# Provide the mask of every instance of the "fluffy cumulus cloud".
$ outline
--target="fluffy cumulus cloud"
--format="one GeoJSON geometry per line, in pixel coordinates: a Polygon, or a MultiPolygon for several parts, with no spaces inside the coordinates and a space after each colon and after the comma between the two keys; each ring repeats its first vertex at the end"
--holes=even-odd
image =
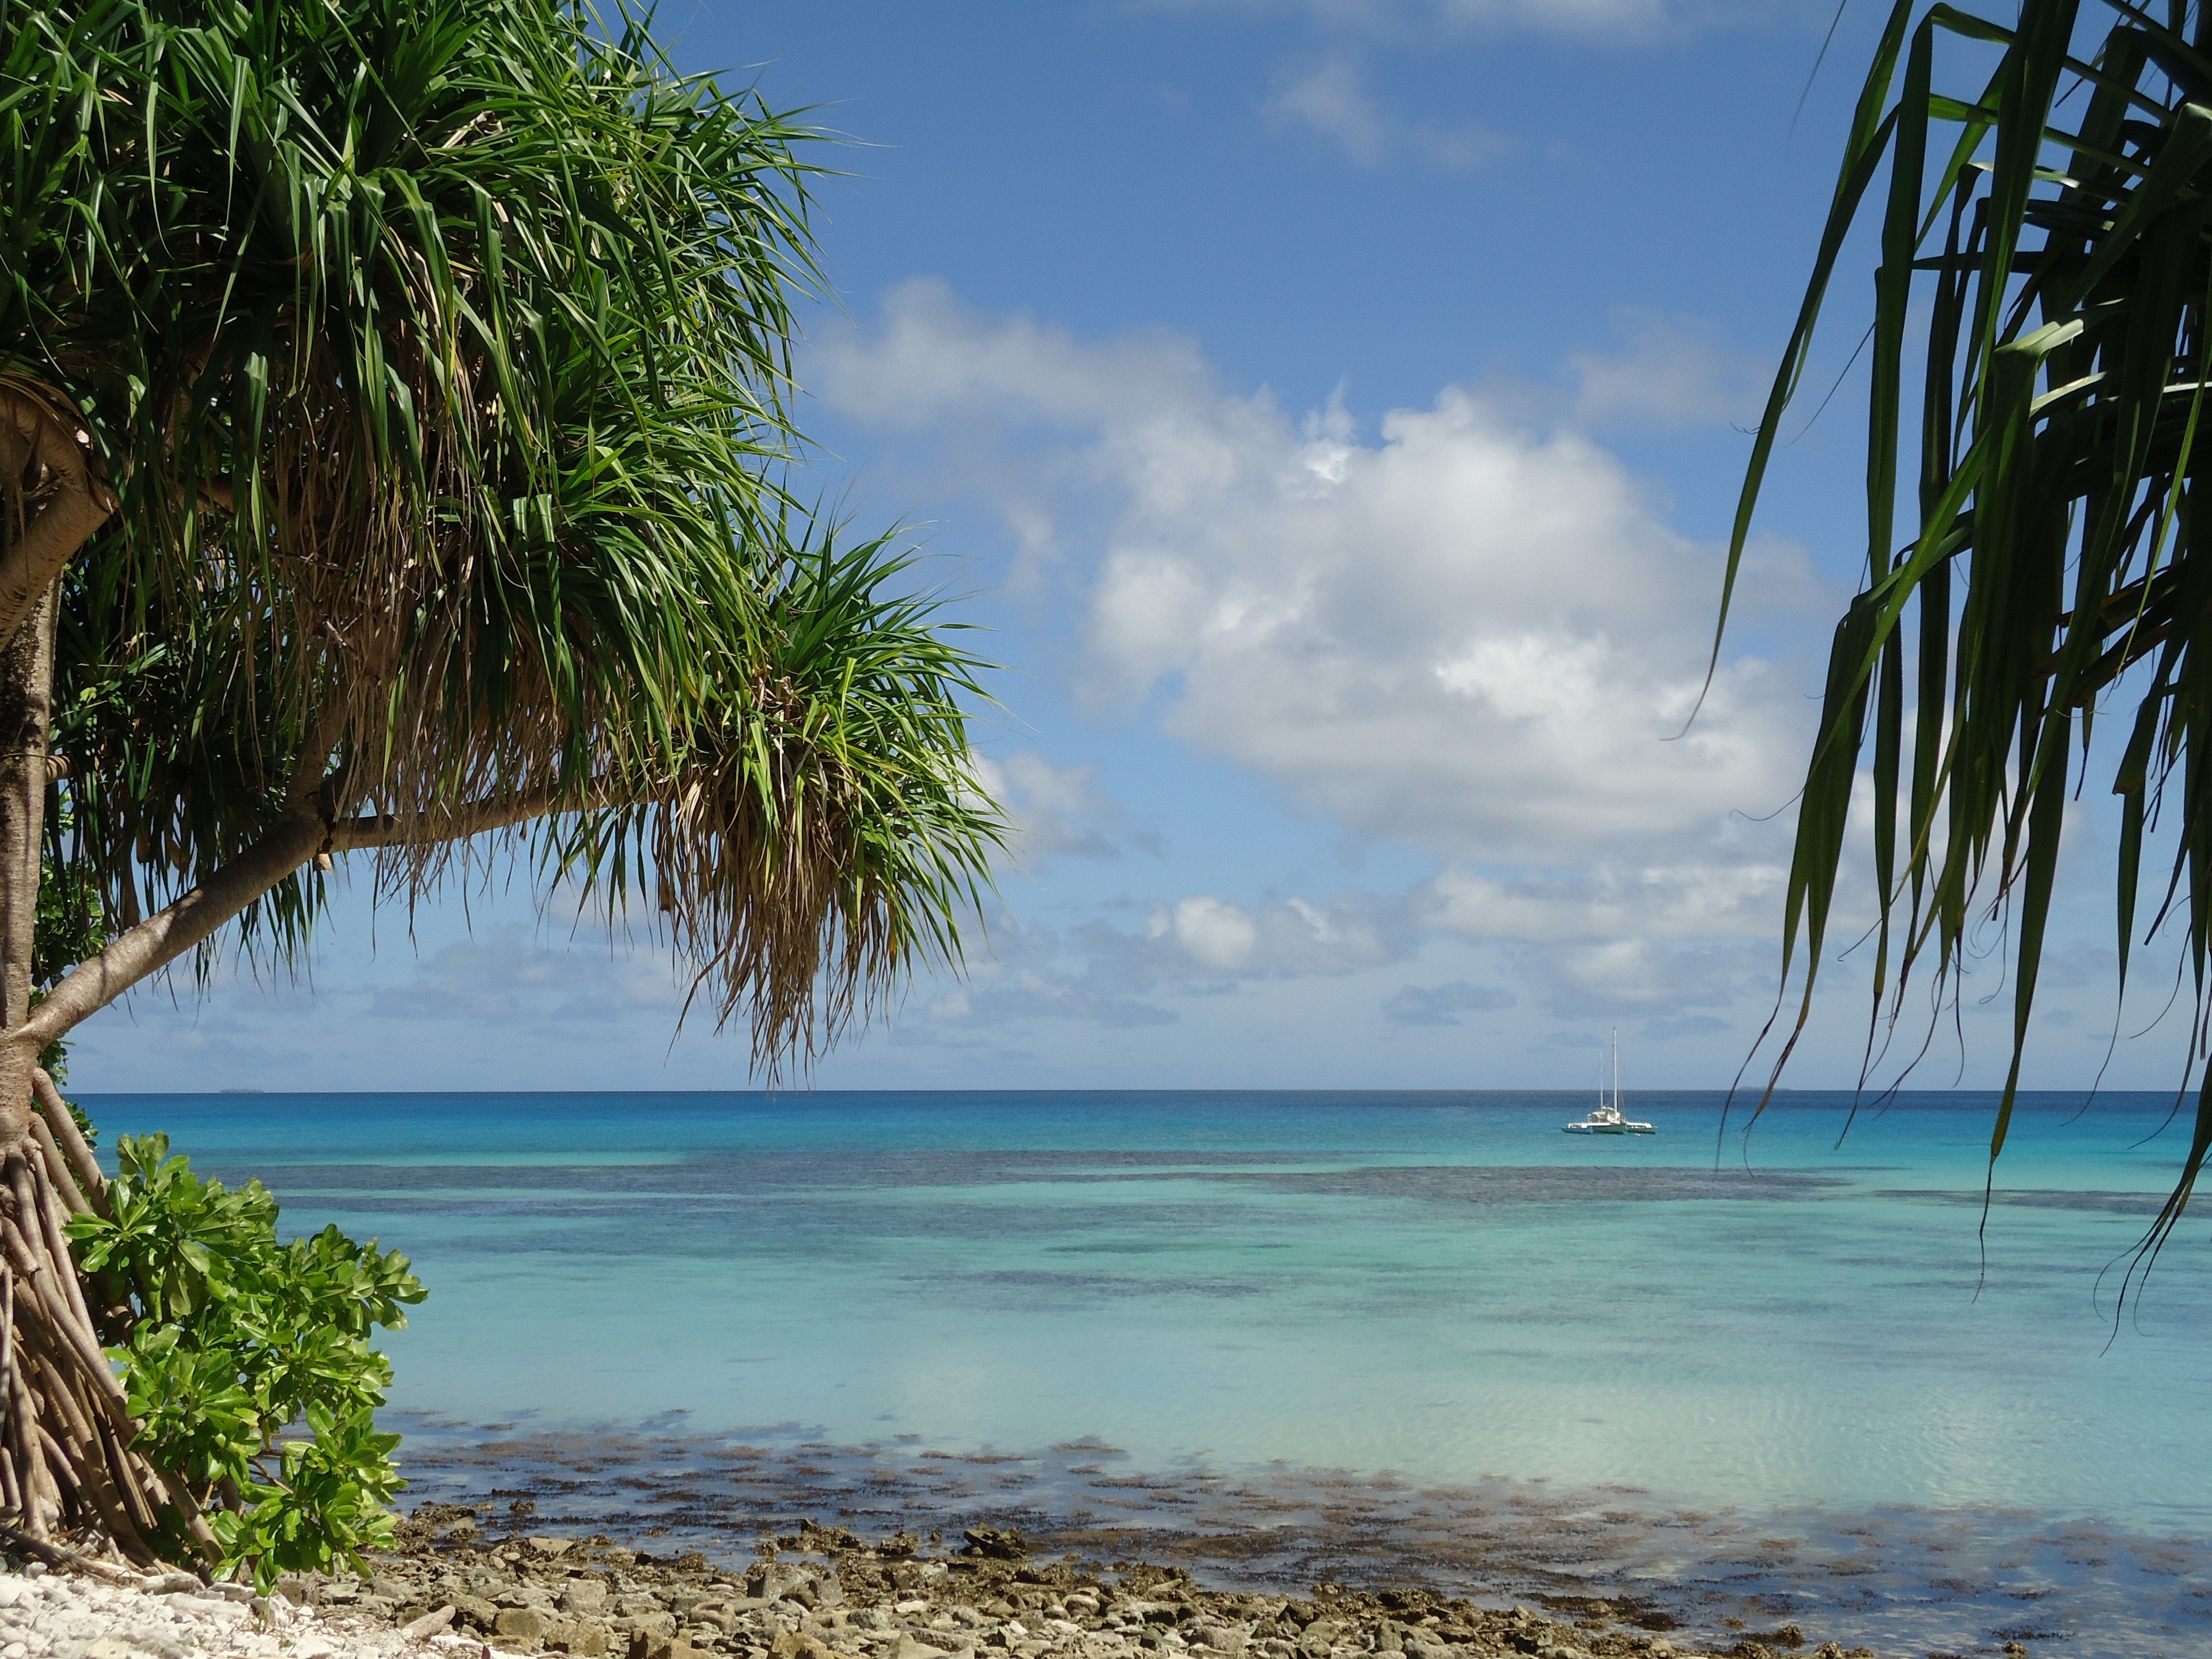
{"type": "Polygon", "coordinates": [[[1180,735],[1285,781],[1348,825],[1470,859],[1576,864],[1628,839],[1654,853],[1705,837],[1718,807],[1771,811],[1799,733],[1777,714],[1778,684],[1766,665],[1747,659],[1725,665],[1693,726],[1715,586],[1711,560],[1667,532],[1614,458],[1575,433],[1526,431],[1468,391],[1449,389],[1430,408],[1388,414],[1377,444],[1360,444],[1338,412],[1297,428],[1270,409],[1247,404],[1154,449],[1133,432],[1129,507],[1105,555],[1094,592],[1091,639],[1099,665],[1134,695],[1170,680],[1180,689],[1171,721],[1180,735]]]}
{"type": "Polygon", "coordinates": [[[1675,871],[1718,846],[1739,871],[1735,813],[1767,814],[1787,800],[1807,726],[1797,679],[1752,656],[1723,660],[1697,716],[1718,574],[1717,554],[1671,532],[1644,486],[1605,448],[1572,428],[1531,428],[1474,390],[1446,387],[1428,408],[1390,410],[1368,441],[1340,406],[1294,419],[1266,394],[1226,391],[1188,340],[1148,336],[1090,344],[1025,319],[992,319],[963,308],[940,283],[918,281],[890,295],[882,331],[834,345],[820,363],[823,393],[847,412],[883,426],[999,435],[1000,453],[1024,428],[1024,464],[983,481],[1030,539],[1076,559],[1094,690],[1133,700],[1164,690],[1172,730],[1188,741],[1278,780],[1356,830],[1426,846],[1466,864],[1609,870],[1607,892],[1674,902],[1633,872],[1675,871]]]}
{"type": "MultiPolygon", "coordinates": [[[[1288,898],[1253,911],[1201,895],[1164,903],[1114,950],[1193,975],[1312,970],[1425,932],[1584,954],[1626,939],[1636,951],[1617,963],[1560,955],[1557,969],[1621,1000],[1662,975],[1671,943],[1769,935],[1786,846],[1783,822],[1812,718],[1805,667],[1731,654],[1705,683],[1719,552],[1676,534],[1646,486],[1589,434],[1589,419],[1635,404],[1638,376],[1709,388],[1678,325],[1654,324],[1632,337],[1628,363],[1584,362],[1585,416],[1532,425],[1510,399],[1455,386],[1364,431],[1340,405],[1294,416],[1267,394],[1228,389],[1190,341],[1162,333],[1088,342],[1026,318],[981,315],[927,280],[890,295],[882,326],[826,346],[814,365],[818,390],[849,417],[915,434],[938,465],[995,504],[1037,579],[1064,584],[1078,608],[1088,695],[1102,705],[1152,708],[1184,743],[1270,779],[1354,834],[1428,850],[1443,873],[1395,901],[1398,930],[1369,928],[1288,898]],[[959,432],[957,452],[931,434],[959,432]]],[[[1771,591],[1810,581],[1778,554],[1761,581],[1771,591]]],[[[1039,822],[1076,823],[1041,785],[1039,822]]],[[[1115,970],[1114,995],[1143,995],[1142,975],[1115,970]]],[[[1644,404],[1711,406],[1703,390],[1644,404]]]]}

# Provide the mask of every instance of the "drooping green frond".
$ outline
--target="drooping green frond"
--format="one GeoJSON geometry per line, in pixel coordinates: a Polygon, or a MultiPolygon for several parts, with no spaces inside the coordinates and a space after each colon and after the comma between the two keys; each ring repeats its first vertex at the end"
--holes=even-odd
{"type": "MultiPolygon", "coordinates": [[[[2014,956],[2012,1059],[1990,1147],[2002,1152],[2021,1078],[2068,805],[2086,784],[2111,785],[2122,813],[2116,913],[2122,984],[2137,933],[2180,918],[2197,995],[2191,1063],[2205,1060],[2205,962],[2212,878],[2212,450],[2204,387],[2212,372],[2212,29],[2198,7],[2107,0],[2087,20],[2077,0],[2035,0],[1978,9],[1897,0],[1866,82],[1811,288],[1762,423],[1730,550],[1732,586],[1770,455],[1840,249],[1887,161],[1873,336],[1866,585],[1838,628],[1788,885],[1784,970],[1804,950],[1803,1030],[1835,893],[1855,778],[1870,738],[1879,925],[1873,944],[1875,1016],[1896,1019],[1916,971],[1939,994],[1954,993],[1967,927],[1991,906],[2008,907],[2014,956]],[[1925,319],[1917,470],[1906,476],[1905,377],[1917,308],[1925,319]],[[2130,739],[2111,779],[2083,777],[2094,720],[2128,720],[2130,739]],[[2172,864],[2150,870],[2154,903],[2140,904],[2149,830],[2162,819],[2177,841],[2172,864]],[[1901,475],[1917,487],[1910,530],[1894,532],[1901,475]]],[[[2180,1214],[2212,1146],[2212,1075],[2202,1076],[2195,1133],[2154,1243],[2180,1214]]]]}
{"type": "Polygon", "coordinates": [[[984,698],[980,676],[988,665],[955,642],[931,603],[895,591],[911,565],[880,537],[841,549],[825,529],[788,544],[762,577],[767,651],[726,659],[716,719],[699,725],[681,761],[616,807],[549,822],[539,836],[543,862],[589,887],[616,893],[647,881],[678,955],[722,1022],[747,1009],[756,1050],[775,1076],[793,1061],[803,1066],[883,1002],[916,965],[959,966],[965,949],[959,918],[978,913],[1007,828],[974,773],[966,705],[984,698]]]}

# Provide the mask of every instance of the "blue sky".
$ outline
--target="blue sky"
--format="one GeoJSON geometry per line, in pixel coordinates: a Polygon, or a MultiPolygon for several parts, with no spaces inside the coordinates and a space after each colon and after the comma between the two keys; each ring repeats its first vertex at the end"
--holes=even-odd
{"type": "MultiPolygon", "coordinates": [[[[799,359],[818,454],[810,483],[864,527],[902,521],[927,552],[923,572],[1006,666],[981,747],[1023,831],[967,979],[924,978],[894,1015],[819,1066],[823,1086],[1581,1086],[1607,1027],[1620,1026],[1633,1085],[1712,1086],[1734,1075],[1773,999],[1790,800],[1808,738],[1826,638],[1863,556],[1859,385],[1847,372],[1873,262],[1849,259],[1808,384],[1838,391],[1818,422],[1792,421],[1711,696],[1679,742],[1709,646],[1724,538],[1760,397],[1799,298],[1878,7],[1849,9],[1817,78],[1827,0],[1071,0],[1071,3],[669,3],[659,21],[683,66],[743,77],[856,142],[830,152],[817,220],[836,294],[811,313],[799,359]]],[[[520,877],[408,916],[345,896],[308,985],[145,994],[85,1028],[73,1079],[82,1088],[731,1087],[748,1080],[743,1037],[674,1026],[681,988],[648,938],[542,913],[520,877]]],[[[2097,1071],[2113,1030],[2106,835],[2093,800],[2069,849],[2031,1080],[2079,1087],[2097,1071]]],[[[1919,1080],[1990,1085],[2004,1062],[2002,932],[1966,981],[1964,1049],[1947,1036],[1919,1080]]],[[[1791,1082],[1848,1085],[1865,1034],[1856,957],[1842,959],[1791,1082]]],[[[2163,1086],[2179,1060],[2175,1017],[2120,1046],[2109,1082],[2163,1086]]]]}

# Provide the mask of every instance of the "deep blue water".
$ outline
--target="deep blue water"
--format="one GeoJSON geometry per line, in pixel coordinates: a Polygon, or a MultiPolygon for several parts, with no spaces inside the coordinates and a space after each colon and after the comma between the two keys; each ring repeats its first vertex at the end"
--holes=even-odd
{"type": "MultiPolygon", "coordinates": [[[[494,1485],[584,1447],[637,1492],[679,1465],[687,1501],[715,1480],[713,1447],[816,1448],[774,1468],[780,1488],[911,1462],[922,1450],[1009,1455],[963,1484],[933,1464],[908,1500],[1069,1514],[1110,1499],[1141,1521],[1216,1507],[1219,1526],[1316,1513],[1314,1470],[1356,1478],[1383,1540],[1437,1534],[1422,1503],[1482,1534],[1498,1583],[1522,1565],[1803,1608],[1808,1631],[1965,1650],[2033,1629],[2040,1652],[2212,1652],[2212,1213],[2182,1228],[2148,1285],[2116,1320],[2120,1275],[2170,1182],[2185,1138],[2163,1097],[2033,1097],[2017,1117],[1981,1235],[1990,1097],[1918,1094],[1842,1130],[1846,1097],[1786,1095],[1748,1137],[1720,1137],[1717,1094],[1644,1094],[1630,1104],[1662,1132],[1638,1140],[1563,1136],[1579,1093],[1042,1093],[1038,1094],[87,1096],[106,1136],[163,1127],[200,1168],[266,1180],[302,1230],[330,1222],[407,1249],[434,1291],[392,1351],[394,1421],[413,1431],[424,1490],[494,1485]],[[1132,1470],[1185,1485],[1129,1510],[1132,1470]],[[467,1449],[531,1435],[489,1460],[467,1449]]],[[[1436,1571],[1481,1574],[1447,1550],[1436,1571]]]]}

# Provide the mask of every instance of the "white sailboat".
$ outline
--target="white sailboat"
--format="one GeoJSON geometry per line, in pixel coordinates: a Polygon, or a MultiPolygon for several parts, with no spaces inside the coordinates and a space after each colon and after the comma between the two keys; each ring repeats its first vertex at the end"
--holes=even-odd
{"type": "Polygon", "coordinates": [[[1627,1120],[1621,1112],[1618,1038],[1617,1028],[1612,1037],[1613,1085],[1611,1099],[1607,1098],[1602,1070],[1600,1076],[1597,1106],[1587,1117],[1563,1125],[1564,1133],[1581,1134],[1644,1135],[1656,1133],[1652,1123],[1627,1120]]]}

